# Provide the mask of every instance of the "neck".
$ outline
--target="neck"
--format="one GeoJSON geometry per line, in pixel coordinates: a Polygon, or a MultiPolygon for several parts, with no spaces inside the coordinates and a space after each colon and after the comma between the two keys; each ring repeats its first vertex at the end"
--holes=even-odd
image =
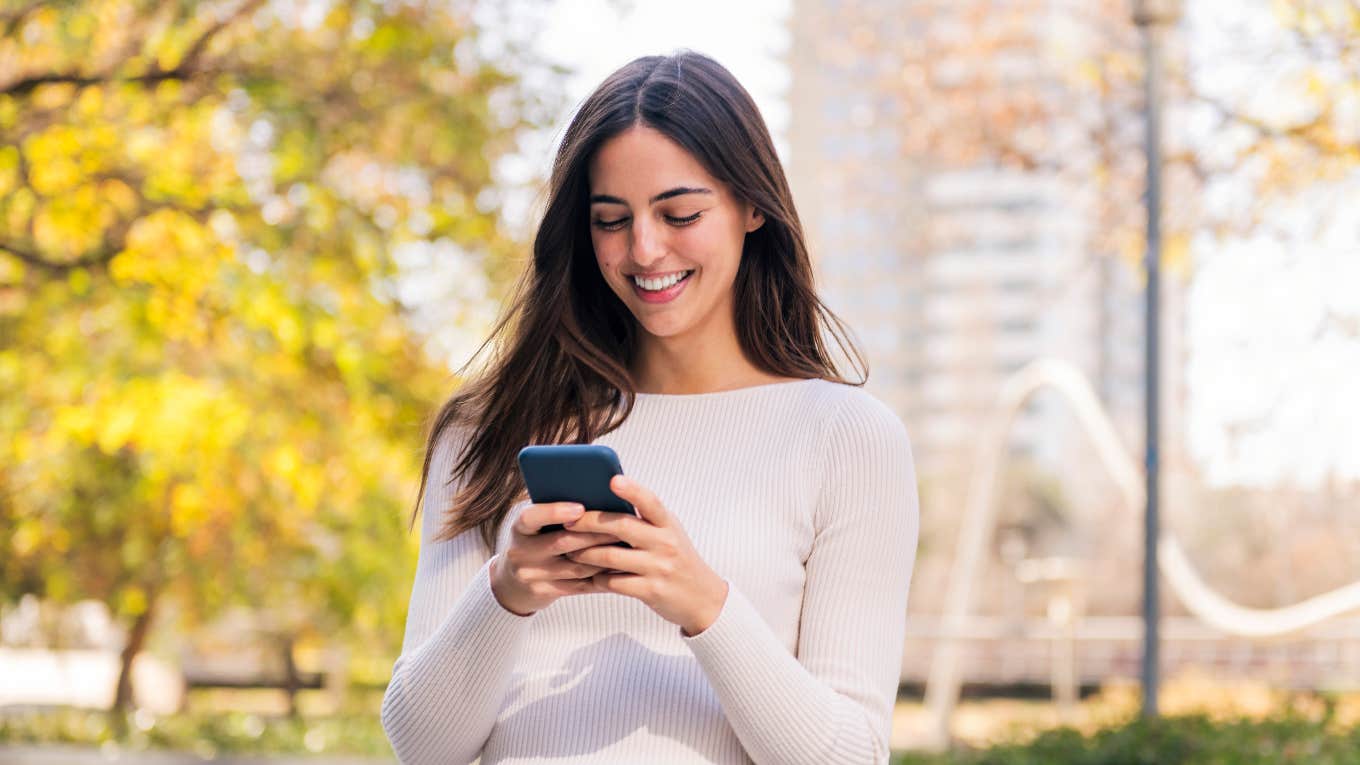
{"type": "Polygon", "coordinates": [[[786,379],[761,370],[747,358],[740,345],[733,326],[728,326],[724,330],[670,337],[657,337],[643,332],[632,372],[638,391],[648,393],[681,394],[714,392],[786,379]]]}

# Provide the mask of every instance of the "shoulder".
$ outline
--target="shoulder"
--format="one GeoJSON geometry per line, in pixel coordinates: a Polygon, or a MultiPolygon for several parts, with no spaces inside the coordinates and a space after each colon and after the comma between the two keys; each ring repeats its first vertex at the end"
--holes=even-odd
{"type": "Polygon", "coordinates": [[[899,416],[882,400],[860,387],[829,382],[822,390],[822,433],[816,458],[819,465],[818,518],[819,528],[850,519],[871,516],[883,523],[907,523],[918,513],[915,465],[907,429],[899,416]]]}
{"type": "Polygon", "coordinates": [[[910,448],[906,427],[900,417],[884,402],[862,387],[821,380],[809,393],[817,400],[810,402],[821,413],[821,422],[825,446],[831,450],[861,447],[896,451],[910,448]]]}
{"type": "Polygon", "coordinates": [[[447,474],[467,447],[472,435],[472,427],[454,419],[437,427],[437,432],[433,433],[429,445],[430,467],[432,473],[447,474]]]}
{"type": "Polygon", "coordinates": [[[421,517],[421,529],[423,544],[448,541],[442,535],[445,525],[454,513],[455,499],[467,478],[458,472],[458,465],[472,436],[472,427],[456,421],[449,421],[437,425],[427,438],[427,445],[418,496],[417,514],[421,517]]]}
{"type": "Polygon", "coordinates": [[[473,427],[454,418],[436,425],[428,439],[422,474],[420,499],[428,509],[436,511],[427,515],[441,515],[451,509],[453,499],[465,478],[457,470],[474,435],[473,427]]]}

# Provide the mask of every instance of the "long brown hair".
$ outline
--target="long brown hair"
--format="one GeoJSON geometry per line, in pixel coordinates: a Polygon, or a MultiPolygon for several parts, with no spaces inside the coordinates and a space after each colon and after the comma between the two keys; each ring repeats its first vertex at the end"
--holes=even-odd
{"type": "Polygon", "coordinates": [[[425,490],[435,446],[446,427],[466,432],[452,474],[438,478],[462,483],[451,508],[432,508],[448,516],[437,538],[448,539],[477,526],[489,550],[506,515],[523,491],[515,460],[520,447],[531,444],[588,443],[618,427],[631,413],[636,390],[629,370],[637,347],[637,322],[599,272],[589,231],[588,166],[593,153],[606,141],[636,125],[651,127],[683,146],[714,177],[763,214],[764,224],[746,236],[733,288],[738,338],[744,353],[763,371],[784,377],[819,378],[861,386],[867,378],[867,364],[843,324],[816,296],[811,262],[787,181],[765,124],[753,100],[728,70],[707,56],[684,49],[672,55],[640,57],[615,71],[583,102],[565,132],[553,164],[544,215],[534,240],[532,263],[519,280],[506,309],[474,359],[490,345],[495,350],[489,364],[442,405],[430,427],[412,526],[425,490]],[[825,331],[860,373],[858,382],[843,380],[827,349],[825,331]]]}

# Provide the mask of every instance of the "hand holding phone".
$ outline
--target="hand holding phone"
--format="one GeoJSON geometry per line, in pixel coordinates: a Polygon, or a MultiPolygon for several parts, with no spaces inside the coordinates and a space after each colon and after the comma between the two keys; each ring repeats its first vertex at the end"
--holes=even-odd
{"type": "Polygon", "coordinates": [[[591,576],[608,569],[570,560],[566,554],[616,541],[616,537],[608,534],[567,531],[543,533],[544,526],[561,524],[580,518],[585,510],[582,506],[568,501],[544,504],[532,504],[516,518],[512,526],[508,546],[493,562],[490,570],[491,588],[500,605],[513,613],[526,616],[545,607],[561,596],[596,592],[591,576]]]}
{"type": "MultiPolygon", "coordinates": [[[[558,502],[576,502],[591,510],[626,513],[637,517],[637,512],[632,505],[615,494],[610,488],[610,480],[623,472],[618,456],[610,447],[602,445],[543,445],[525,447],[518,454],[518,464],[532,502],[536,504],[558,502]]],[[[563,529],[559,523],[544,527],[545,532],[563,529]]]]}
{"type": "Polygon", "coordinates": [[[609,510],[637,515],[635,509],[608,489],[611,477],[622,472],[617,456],[609,447],[584,445],[530,446],[521,451],[518,460],[532,503],[515,519],[508,548],[491,567],[492,590],[503,608],[524,616],[542,609],[561,596],[596,592],[593,575],[612,570],[571,560],[564,555],[593,547],[613,544],[626,545],[610,534],[567,531],[563,524],[580,518],[584,510],[609,510]]]}

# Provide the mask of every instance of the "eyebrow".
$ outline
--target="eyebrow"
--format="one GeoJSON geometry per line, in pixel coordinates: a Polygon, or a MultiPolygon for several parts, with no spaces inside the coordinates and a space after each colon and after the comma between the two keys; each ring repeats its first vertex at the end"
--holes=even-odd
{"type": "MultiPolygon", "coordinates": [[[[676,187],[660,193],[652,197],[649,201],[649,205],[677,196],[696,193],[703,194],[713,194],[710,189],[699,187],[676,187]]],[[[627,205],[624,200],[614,196],[602,194],[595,194],[590,197],[590,204],[605,203],[627,205]]]]}

